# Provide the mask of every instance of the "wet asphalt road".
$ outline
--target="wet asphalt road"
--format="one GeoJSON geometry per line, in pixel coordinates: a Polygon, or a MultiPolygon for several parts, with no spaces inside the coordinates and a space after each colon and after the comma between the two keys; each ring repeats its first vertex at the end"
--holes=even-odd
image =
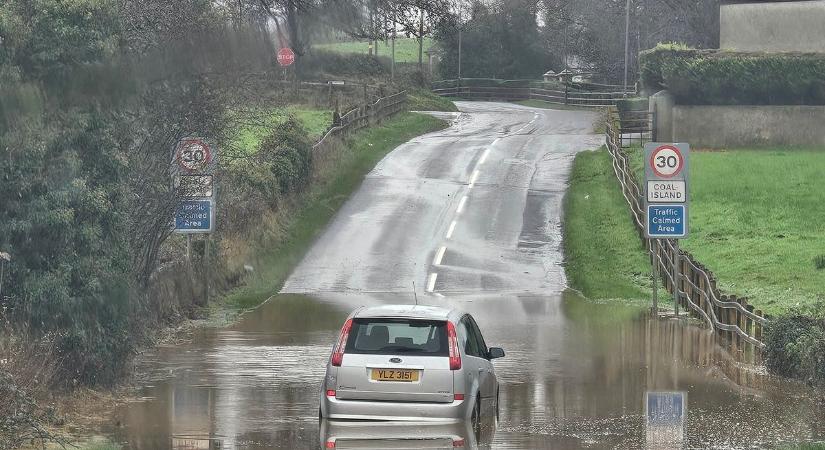
{"type": "MultiPolygon", "coordinates": [[[[667,321],[650,321],[639,308],[589,302],[566,290],[561,251],[561,207],[567,177],[574,153],[600,146],[604,138],[591,134],[594,113],[540,110],[503,103],[458,103],[463,111],[448,129],[414,139],[395,150],[377,166],[323,234],[277,296],[230,328],[199,330],[190,344],[158,348],[141,358],[139,370],[145,374],[144,398],[119,409],[109,432],[115,439],[134,449],[195,448],[293,449],[316,448],[329,436],[384,438],[387,449],[409,436],[457,436],[467,439],[466,446],[503,449],[558,448],[659,448],[661,436],[645,429],[644,395],[648,391],[686,391],[686,424],[675,428],[683,447],[706,448],[774,447],[778,443],[825,438],[825,408],[806,387],[769,378],[758,368],[735,362],[703,330],[667,321]],[[318,390],[330,349],[346,313],[360,305],[413,302],[413,282],[420,303],[458,306],[474,314],[489,345],[503,347],[508,355],[495,363],[501,386],[501,418],[477,438],[464,425],[422,426],[352,423],[317,423],[318,390]]],[[[416,448],[439,441],[416,441],[402,448],[416,448]]]]}

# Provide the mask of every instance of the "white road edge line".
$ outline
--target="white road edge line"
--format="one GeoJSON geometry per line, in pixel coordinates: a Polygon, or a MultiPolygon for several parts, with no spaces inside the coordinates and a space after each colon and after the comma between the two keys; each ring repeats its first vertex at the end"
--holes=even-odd
{"type": "Polygon", "coordinates": [[[438,273],[431,273],[428,280],[427,287],[427,292],[428,292],[432,293],[434,289],[438,273]]]}
{"type": "Polygon", "coordinates": [[[434,259],[433,264],[437,266],[441,264],[441,262],[446,250],[446,246],[442,246],[438,251],[434,259]]]}
{"type": "Polygon", "coordinates": [[[452,236],[457,224],[457,221],[454,220],[450,225],[448,231],[446,235],[446,239],[451,239],[452,236]]]}
{"type": "Polygon", "coordinates": [[[483,165],[485,162],[490,153],[490,149],[488,147],[483,153],[478,163],[478,165],[483,165]]]}
{"type": "Polygon", "coordinates": [[[469,181],[469,185],[468,188],[471,189],[475,184],[480,173],[480,171],[479,170],[475,170],[472,174],[469,181]]]}
{"type": "Polygon", "coordinates": [[[463,210],[468,197],[465,194],[460,201],[456,211],[457,214],[461,214],[463,210]]]}

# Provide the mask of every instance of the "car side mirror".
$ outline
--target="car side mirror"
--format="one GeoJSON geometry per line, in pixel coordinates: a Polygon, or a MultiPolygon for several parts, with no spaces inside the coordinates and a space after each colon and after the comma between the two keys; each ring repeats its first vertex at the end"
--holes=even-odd
{"type": "Polygon", "coordinates": [[[505,356],[505,353],[503,349],[498,347],[491,347],[490,349],[489,347],[488,356],[490,360],[494,359],[501,358],[505,356]]]}

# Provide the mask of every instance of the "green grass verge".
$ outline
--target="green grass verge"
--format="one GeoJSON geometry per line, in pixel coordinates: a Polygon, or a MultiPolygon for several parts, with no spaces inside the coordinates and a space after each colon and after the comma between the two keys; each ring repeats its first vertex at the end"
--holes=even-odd
{"type": "MultiPolygon", "coordinates": [[[[784,149],[760,150],[743,149],[720,152],[692,152],[690,164],[691,198],[690,221],[690,237],[680,244],[715,273],[724,291],[749,297],[751,303],[772,315],[782,314],[797,307],[810,307],[825,296],[825,269],[818,267],[817,259],[825,257],[825,203],[821,200],[822,170],[825,165],[825,150],[784,149]]],[[[640,181],[643,161],[641,150],[633,150],[633,164],[640,181]]]]}
{"type": "Polygon", "coordinates": [[[450,99],[443,97],[437,95],[428,90],[422,89],[413,89],[408,91],[407,97],[408,101],[408,109],[416,111],[437,111],[456,112],[459,110],[450,99]]]}
{"type": "Polygon", "coordinates": [[[650,293],[650,274],[651,266],[629,214],[627,205],[619,190],[618,183],[612,170],[611,158],[603,147],[597,151],[580,152],[575,158],[571,174],[569,187],[564,200],[564,247],[566,263],[566,271],[570,286],[577,290],[590,299],[622,299],[649,303],[650,293]]]}
{"type": "MultiPolygon", "coordinates": [[[[396,62],[418,63],[418,41],[414,38],[401,38],[395,40],[395,48],[396,62]]],[[[314,48],[341,53],[356,53],[369,54],[369,43],[366,41],[348,41],[344,42],[312,45],[314,48]]],[[[387,42],[379,41],[377,51],[378,57],[391,57],[392,51],[391,42],[387,42]]],[[[423,48],[424,51],[428,50],[433,44],[432,38],[425,38],[423,48]]],[[[426,64],[427,55],[424,53],[423,58],[426,64]]]]}
{"type": "Polygon", "coordinates": [[[379,126],[363,130],[355,134],[348,143],[349,150],[336,165],[336,172],[330,180],[311,187],[300,207],[286,226],[286,238],[259,250],[255,276],[251,277],[245,285],[229,293],[219,304],[238,310],[245,310],[256,306],[278,291],[290,273],[303,257],[317,237],[352,193],[359,187],[366,174],[388,153],[399,145],[419,135],[446,127],[446,122],[427,115],[411,113],[402,113],[379,126]]]}
{"type": "Polygon", "coordinates": [[[237,118],[239,125],[228,145],[243,153],[250,154],[255,152],[263,139],[270,133],[273,127],[285,121],[289,115],[293,115],[303,126],[310,137],[319,138],[328,128],[332,122],[332,111],[324,110],[293,107],[286,108],[272,108],[263,110],[254,117],[247,120],[237,118]]]}

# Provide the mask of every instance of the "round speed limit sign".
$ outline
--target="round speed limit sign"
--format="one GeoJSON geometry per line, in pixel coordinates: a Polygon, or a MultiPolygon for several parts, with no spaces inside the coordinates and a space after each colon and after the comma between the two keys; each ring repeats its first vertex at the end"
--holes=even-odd
{"type": "Polygon", "coordinates": [[[175,158],[180,168],[187,172],[201,172],[210,164],[212,157],[210,148],[205,142],[200,139],[182,139],[179,143],[176,149],[176,153],[175,158]]]}
{"type": "Polygon", "coordinates": [[[684,166],[684,157],[677,147],[666,145],[657,148],[652,152],[649,163],[652,170],[657,177],[664,178],[671,178],[679,174],[682,170],[684,166]]]}

